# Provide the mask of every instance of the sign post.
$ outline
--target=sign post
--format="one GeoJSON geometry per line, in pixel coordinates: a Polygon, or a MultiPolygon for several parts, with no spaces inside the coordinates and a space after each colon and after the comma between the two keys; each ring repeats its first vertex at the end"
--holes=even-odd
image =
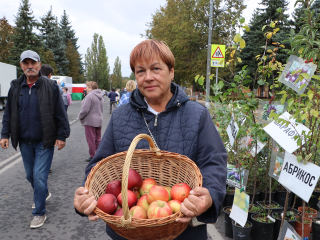
{"type": "Polygon", "coordinates": [[[220,67],[224,67],[225,51],[225,45],[220,45],[212,44],[211,47],[211,67],[216,67],[216,85],[218,82],[218,68],[220,67]],[[220,61],[223,60],[222,62],[220,61]]]}

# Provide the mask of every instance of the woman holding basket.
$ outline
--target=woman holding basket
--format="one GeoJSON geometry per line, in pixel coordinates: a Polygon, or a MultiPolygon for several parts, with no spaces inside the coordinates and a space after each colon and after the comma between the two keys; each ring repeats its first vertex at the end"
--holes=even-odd
{"type": "MultiPolygon", "coordinates": [[[[132,92],[129,104],[125,104],[115,109],[95,156],[88,165],[85,172],[87,177],[95,164],[104,158],[119,152],[127,151],[133,138],[142,133],[148,134],[152,136],[159,149],[184,155],[188,157],[196,163],[200,170],[203,177],[203,187],[195,187],[181,205],[181,211],[185,217],[177,218],[177,222],[188,222],[196,216],[199,222],[208,223],[215,223],[218,216],[219,207],[224,199],[226,186],[227,164],[227,152],[210,116],[209,111],[202,105],[191,101],[181,88],[173,83],[175,58],[167,45],[159,41],[151,39],[142,42],[133,49],[130,56],[130,66],[136,77],[138,88],[132,92]]],[[[94,221],[98,219],[94,212],[97,202],[94,196],[83,187],[79,187],[75,192],[74,205],[78,213],[88,216],[89,220],[94,221]]],[[[207,233],[206,224],[195,227],[190,226],[175,239],[192,240],[207,240],[207,233]]],[[[107,225],[107,233],[113,240],[123,240],[124,238],[118,235],[107,225]]],[[[140,141],[136,149],[149,149],[148,141],[140,141]]]]}

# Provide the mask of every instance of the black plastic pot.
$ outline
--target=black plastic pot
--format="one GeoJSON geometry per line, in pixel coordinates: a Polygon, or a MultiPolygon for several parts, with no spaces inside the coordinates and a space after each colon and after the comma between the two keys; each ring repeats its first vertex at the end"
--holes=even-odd
{"type": "MultiPolygon", "coordinates": [[[[313,240],[317,240],[320,239],[320,224],[318,224],[314,222],[312,222],[312,226],[313,234],[312,232],[313,236],[313,240]]],[[[320,221],[320,218],[315,218],[313,218],[318,220],[316,221],[320,221]]]]}
{"type": "Polygon", "coordinates": [[[317,205],[319,201],[320,200],[318,200],[320,196],[320,192],[316,192],[314,191],[311,196],[310,200],[309,201],[309,205],[312,209],[313,208],[318,211],[319,209],[319,207],[317,205]]]}
{"type": "Polygon", "coordinates": [[[252,228],[252,239],[255,240],[273,240],[273,236],[274,222],[270,223],[263,223],[256,220],[255,221],[255,217],[258,215],[252,215],[251,217],[251,221],[253,225],[252,228]]]}
{"type": "MultiPolygon", "coordinates": [[[[320,196],[320,192],[315,192],[315,190],[312,194],[310,199],[308,203],[309,205],[309,207],[313,208],[318,211],[319,210],[320,210],[318,206],[317,205],[317,204],[319,200],[318,200],[320,196]]],[[[301,205],[302,207],[302,199],[297,196],[295,207],[296,208],[300,207],[301,205]]],[[[292,203],[293,205],[293,202],[292,203]]]]}
{"type": "Polygon", "coordinates": [[[225,200],[224,198],[223,206],[232,206],[233,204],[234,197],[234,193],[230,194],[231,193],[226,193],[225,200]]]}
{"type": "MultiPolygon", "coordinates": [[[[271,211],[274,212],[279,212],[283,211],[283,207],[280,206],[280,208],[271,208],[271,211]]],[[[268,210],[268,208],[265,208],[263,204],[263,201],[258,201],[257,204],[263,208],[263,209],[268,210]]],[[[275,204],[279,204],[277,202],[273,201],[271,201],[271,203],[275,204]]],[[[268,201],[264,202],[267,204],[270,202],[268,201]]]]}
{"type": "Polygon", "coordinates": [[[299,211],[295,208],[288,207],[287,210],[287,212],[292,211],[293,211],[295,216],[298,216],[299,215],[299,211]]]}
{"type": "Polygon", "coordinates": [[[233,233],[233,240],[250,240],[252,225],[252,223],[248,221],[247,220],[247,224],[251,224],[250,225],[249,227],[244,227],[236,225],[234,221],[232,221],[233,233]]]}
{"type": "MultiPolygon", "coordinates": [[[[265,197],[265,192],[261,191],[259,197],[259,201],[264,201],[265,197]]],[[[271,195],[271,200],[274,201],[275,196],[275,192],[272,192],[271,195]]],[[[269,201],[269,191],[267,194],[267,197],[266,201],[269,201]]]]}
{"type": "MultiPolygon", "coordinates": [[[[254,202],[252,203],[256,204],[257,201],[259,201],[260,192],[259,192],[255,193],[255,195],[254,202]]],[[[253,197],[253,192],[252,194],[248,194],[250,197],[250,202],[251,204],[251,200],[253,197]]]]}
{"type": "MultiPolygon", "coordinates": [[[[285,204],[285,202],[287,191],[276,191],[275,193],[275,197],[274,201],[281,205],[283,208],[285,204]]],[[[291,200],[293,195],[292,191],[289,195],[288,203],[290,204],[291,202],[291,200]]]]}
{"type": "MultiPolygon", "coordinates": [[[[277,240],[278,238],[279,233],[281,225],[282,220],[280,219],[275,218],[274,214],[279,214],[281,217],[281,213],[274,212],[274,213],[271,214],[271,215],[276,221],[274,225],[273,238],[273,240],[277,240]]],[[[294,216],[294,220],[285,220],[293,227],[295,227],[295,223],[296,219],[294,216]]]]}
{"type": "Polygon", "coordinates": [[[232,220],[229,215],[231,215],[225,211],[227,210],[225,209],[230,208],[231,208],[231,206],[227,206],[223,208],[225,223],[225,233],[226,237],[233,238],[233,233],[232,220]]]}

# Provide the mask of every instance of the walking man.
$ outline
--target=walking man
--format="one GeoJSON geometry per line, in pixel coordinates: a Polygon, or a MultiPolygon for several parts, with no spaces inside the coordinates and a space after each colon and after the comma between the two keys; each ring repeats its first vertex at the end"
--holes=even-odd
{"type": "Polygon", "coordinates": [[[48,176],[53,156],[55,146],[58,146],[58,150],[64,149],[66,138],[69,138],[70,130],[69,123],[63,105],[62,100],[57,83],[54,81],[42,76],[40,72],[41,64],[39,55],[33,51],[27,50],[22,53],[20,57],[20,66],[24,73],[21,77],[12,81],[9,90],[5,111],[3,116],[1,136],[0,144],[2,148],[9,148],[9,138],[11,137],[12,146],[16,149],[19,144],[27,179],[30,183],[34,192],[34,209],[32,213],[34,217],[30,224],[30,228],[37,228],[43,225],[46,219],[46,200],[50,198],[51,194],[48,190],[47,184],[48,176]]]}
{"type": "Polygon", "coordinates": [[[109,94],[108,96],[110,99],[110,112],[109,114],[113,113],[112,112],[112,105],[113,105],[115,109],[116,107],[115,100],[116,102],[116,97],[119,96],[115,91],[115,88],[112,88],[112,90],[109,94]]]}
{"type": "Polygon", "coordinates": [[[103,118],[102,114],[103,112],[103,101],[104,103],[103,95],[96,82],[91,81],[86,83],[86,87],[87,95],[83,100],[81,104],[81,110],[78,117],[80,119],[81,123],[85,128],[85,134],[87,142],[89,149],[89,153],[90,157],[85,160],[88,162],[90,162],[92,158],[93,158],[101,140],[101,130],[103,118]]]}

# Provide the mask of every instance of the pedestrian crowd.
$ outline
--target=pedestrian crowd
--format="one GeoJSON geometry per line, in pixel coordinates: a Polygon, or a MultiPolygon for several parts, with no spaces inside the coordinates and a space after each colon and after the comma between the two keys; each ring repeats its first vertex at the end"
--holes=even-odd
{"type": "MultiPolygon", "coordinates": [[[[189,226],[175,239],[192,240],[202,240],[207,239],[207,231],[206,224],[216,222],[220,206],[225,196],[227,152],[207,109],[203,106],[190,100],[181,87],[173,83],[174,75],[175,59],[169,47],[163,42],[151,39],[138,44],[132,51],[130,55],[130,66],[137,81],[129,80],[123,90],[112,88],[109,93],[98,88],[98,83],[91,81],[86,83],[81,104],[81,109],[78,117],[84,129],[89,150],[88,165],[84,172],[86,178],[94,166],[104,158],[120,152],[127,151],[134,137],[139,134],[144,133],[150,135],[159,149],[184,155],[188,157],[196,163],[200,170],[203,177],[202,187],[195,187],[181,205],[183,216],[175,221],[183,223],[190,222],[189,226]],[[110,99],[110,110],[111,118],[103,136],[101,136],[101,129],[103,121],[103,111],[104,95],[110,99]],[[191,225],[192,218],[196,218],[200,224],[191,225]]],[[[0,144],[2,148],[9,148],[9,137],[13,146],[16,150],[19,145],[27,178],[31,185],[34,193],[33,216],[29,228],[37,228],[43,225],[46,219],[46,202],[52,195],[48,189],[47,183],[55,146],[59,150],[63,149],[70,134],[67,110],[72,101],[68,88],[62,84],[50,79],[54,69],[46,64],[41,65],[40,58],[36,52],[28,50],[22,53],[20,57],[20,66],[24,73],[21,77],[12,81],[3,118],[0,144]]],[[[85,181],[75,190],[74,201],[75,212],[81,216],[86,217],[92,222],[100,218],[93,212],[97,205],[97,199],[84,186],[85,181]]],[[[125,240],[123,238],[107,225],[106,232],[113,240],[125,240]]],[[[148,141],[141,141],[136,147],[140,149],[149,149],[148,141]]]]}

